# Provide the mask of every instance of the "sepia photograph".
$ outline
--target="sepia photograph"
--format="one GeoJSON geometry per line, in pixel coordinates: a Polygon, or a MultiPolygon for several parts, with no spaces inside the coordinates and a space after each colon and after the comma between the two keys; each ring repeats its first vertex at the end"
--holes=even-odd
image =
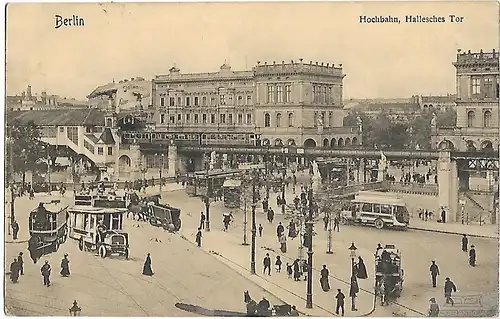
{"type": "Polygon", "coordinates": [[[367,2],[340,2],[10,3],[5,6],[4,212],[4,312],[6,316],[43,317],[53,316],[118,317],[338,317],[498,317],[499,298],[499,69],[500,9],[497,1],[367,2]]]}

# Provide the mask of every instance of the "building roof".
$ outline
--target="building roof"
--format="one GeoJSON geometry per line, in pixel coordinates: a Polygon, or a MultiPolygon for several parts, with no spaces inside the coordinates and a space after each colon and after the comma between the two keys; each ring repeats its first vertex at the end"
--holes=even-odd
{"type": "Polygon", "coordinates": [[[96,135],[90,134],[85,134],[85,138],[86,137],[94,143],[97,143],[99,140],[100,139],[95,136],[96,135]]]}
{"type": "Polygon", "coordinates": [[[75,98],[69,98],[71,99],[58,97],[56,99],[58,105],[61,106],[87,106],[89,105],[87,101],[83,101],[74,99],[75,98]]]}
{"type": "Polygon", "coordinates": [[[105,128],[102,134],[99,139],[101,141],[105,144],[115,144],[115,139],[114,139],[111,131],[109,127],[105,128]]]}
{"type": "Polygon", "coordinates": [[[117,91],[118,87],[116,83],[108,83],[108,84],[100,86],[95,89],[87,96],[87,98],[91,98],[104,93],[112,93],[117,91]]]}
{"type": "Polygon", "coordinates": [[[75,109],[62,108],[64,109],[44,110],[14,111],[10,112],[6,115],[7,122],[17,120],[24,124],[28,123],[29,121],[33,121],[38,126],[104,126],[104,112],[96,109],[81,108],[75,109]]]}
{"type": "Polygon", "coordinates": [[[450,95],[446,96],[422,96],[422,103],[430,103],[428,102],[435,103],[451,103],[455,102],[456,96],[454,95],[450,95]]]}
{"type": "Polygon", "coordinates": [[[407,102],[403,103],[373,102],[368,102],[366,103],[353,103],[345,106],[344,108],[349,109],[356,109],[362,111],[369,111],[388,110],[386,111],[393,110],[404,110],[419,109],[419,105],[416,103],[411,103],[407,102]]]}

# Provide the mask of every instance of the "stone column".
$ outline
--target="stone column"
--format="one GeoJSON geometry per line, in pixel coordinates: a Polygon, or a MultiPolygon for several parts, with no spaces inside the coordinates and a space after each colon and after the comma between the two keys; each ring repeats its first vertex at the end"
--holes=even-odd
{"type": "Polygon", "coordinates": [[[442,151],[440,153],[437,167],[438,185],[438,201],[439,205],[437,214],[440,219],[443,206],[446,212],[446,222],[454,222],[457,220],[457,216],[460,212],[458,208],[458,201],[459,195],[458,180],[457,167],[456,162],[452,161],[450,156],[450,152],[442,151]]]}
{"type": "Polygon", "coordinates": [[[358,181],[361,183],[366,183],[365,166],[366,165],[365,160],[364,158],[361,158],[358,170],[358,181]]]}
{"type": "Polygon", "coordinates": [[[131,144],[133,145],[130,145],[130,151],[129,155],[131,160],[131,174],[130,179],[135,180],[142,178],[141,174],[140,169],[142,165],[142,159],[140,150],[140,146],[135,144],[131,144]]]}
{"type": "Polygon", "coordinates": [[[351,185],[350,176],[351,163],[351,159],[349,158],[347,158],[346,163],[346,179],[347,177],[346,184],[347,186],[351,185]]]}
{"type": "Polygon", "coordinates": [[[170,144],[168,147],[168,165],[167,176],[172,177],[174,177],[176,173],[176,165],[178,157],[177,150],[177,146],[174,144],[170,144]]]}

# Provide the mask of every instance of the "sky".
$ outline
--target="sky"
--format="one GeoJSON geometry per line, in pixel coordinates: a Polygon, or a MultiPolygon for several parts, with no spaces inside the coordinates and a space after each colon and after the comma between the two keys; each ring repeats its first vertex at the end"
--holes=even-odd
{"type": "Polygon", "coordinates": [[[160,3],[92,4],[80,3],[68,4],[52,3],[10,4],[7,8],[7,40],[6,44],[7,94],[20,94],[30,84],[34,93],[45,90],[50,94],[83,99],[98,86],[122,79],[141,76],[149,80],[158,74],[166,74],[174,64],[184,73],[203,72],[216,72],[226,59],[234,70],[250,69],[258,61],[276,62],[298,60],[339,64],[344,65],[344,98],[364,98],[405,97],[417,94],[455,94],[455,69],[452,63],[456,58],[457,49],[477,51],[499,49],[499,11],[497,2],[321,2],[311,3],[284,3],[160,3]],[[400,24],[359,24],[361,16],[396,16],[403,20],[400,24]],[[55,15],[70,17],[74,15],[84,18],[85,26],[55,28],[55,15]],[[446,23],[404,23],[405,15],[444,16],[446,23]],[[461,23],[449,21],[449,14],[465,17],[461,23]]]}

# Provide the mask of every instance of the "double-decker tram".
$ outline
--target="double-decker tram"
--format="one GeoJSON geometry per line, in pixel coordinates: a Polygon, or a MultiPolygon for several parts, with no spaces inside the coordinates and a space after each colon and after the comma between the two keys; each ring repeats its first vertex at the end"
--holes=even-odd
{"type": "Polygon", "coordinates": [[[33,260],[35,262],[42,256],[52,252],[56,252],[61,244],[66,241],[68,234],[67,221],[68,217],[67,206],[60,203],[60,200],[55,200],[45,203],[41,202],[37,208],[30,212],[28,223],[30,238],[28,241],[28,249],[33,260]]]}
{"type": "Polygon", "coordinates": [[[113,254],[123,256],[128,259],[130,251],[128,234],[123,231],[123,223],[125,215],[128,211],[128,204],[125,196],[105,195],[92,194],[88,195],[75,194],[75,205],[68,208],[69,220],[69,236],[79,241],[79,249],[97,252],[103,258],[107,257],[113,254]]]}

